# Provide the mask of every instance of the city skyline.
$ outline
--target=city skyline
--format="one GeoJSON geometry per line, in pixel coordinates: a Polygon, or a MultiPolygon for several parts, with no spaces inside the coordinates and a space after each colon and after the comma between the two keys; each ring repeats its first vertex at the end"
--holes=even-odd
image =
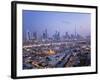
{"type": "Polygon", "coordinates": [[[61,36],[65,34],[67,31],[70,34],[75,34],[75,29],[76,31],[76,33],[82,35],[82,36],[86,36],[90,35],[90,25],[91,27],[90,23],[91,19],[90,21],[91,17],[90,14],[84,13],[80,13],[64,12],[55,12],[47,11],[49,12],[45,11],[35,11],[27,10],[23,10],[23,33],[30,32],[37,32],[39,36],[40,34],[41,36],[41,32],[42,34],[46,28],[48,31],[49,36],[51,37],[56,31],[60,32],[60,34],[61,36]]]}
{"type": "Polygon", "coordinates": [[[23,48],[23,69],[35,69],[52,68],[71,67],[92,66],[91,65],[91,41],[90,26],[91,28],[90,21],[91,23],[90,16],[91,18],[90,14],[84,13],[77,13],[65,12],[43,11],[39,11],[23,10],[23,48]]]}

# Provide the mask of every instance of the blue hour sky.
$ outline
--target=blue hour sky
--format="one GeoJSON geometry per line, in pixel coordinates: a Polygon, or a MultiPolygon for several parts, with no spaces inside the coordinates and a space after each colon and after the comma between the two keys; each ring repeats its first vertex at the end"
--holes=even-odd
{"type": "Polygon", "coordinates": [[[66,31],[67,32],[70,34],[75,34],[75,25],[76,27],[76,32],[81,35],[84,36],[86,36],[90,35],[91,19],[91,14],[87,13],[83,13],[67,12],[62,12],[46,11],[41,11],[27,10],[23,10],[22,17],[23,15],[23,33],[28,32],[28,31],[31,32],[36,32],[39,34],[37,35],[42,35],[43,32],[46,28],[50,37],[51,36],[56,32],[54,31],[59,31],[61,35],[64,35],[66,31]]]}

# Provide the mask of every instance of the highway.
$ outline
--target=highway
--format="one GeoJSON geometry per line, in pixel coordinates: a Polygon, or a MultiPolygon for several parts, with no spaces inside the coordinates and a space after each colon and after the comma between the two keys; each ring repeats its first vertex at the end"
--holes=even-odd
{"type": "MultiPolygon", "coordinates": [[[[52,42],[44,43],[36,44],[24,45],[23,48],[27,48],[36,47],[46,46],[55,45],[56,46],[57,45],[66,44],[67,45],[69,43],[74,43],[74,41],[65,41],[63,42],[52,42]]],[[[76,41],[79,42],[84,42],[82,41],[76,41]]]]}
{"type": "Polygon", "coordinates": [[[70,50],[67,52],[66,52],[64,57],[59,61],[58,62],[55,67],[64,67],[65,65],[69,60],[72,54],[70,50]]]}

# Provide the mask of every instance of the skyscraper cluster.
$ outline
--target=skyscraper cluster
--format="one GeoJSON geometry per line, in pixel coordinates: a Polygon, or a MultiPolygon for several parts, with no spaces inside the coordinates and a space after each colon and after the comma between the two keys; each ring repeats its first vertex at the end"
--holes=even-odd
{"type": "Polygon", "coordinates": [[[38,41],[43,40],[51,40],[55,41],[64,40],[79,40],[84,39],[81,35],[76,32],[76,31],[75,29],[75,34],[70,34],[67,32],[65,32],[62,36],[59,31],[55,31],[53,35],[51,36],[49,35],[51,34],[49,34],[47,29],[46,29],[40,34],[39,34],[36,32],[29,32],[29,31],[23,35],[23,41],[37,40],[40,40],[38,41]]]}

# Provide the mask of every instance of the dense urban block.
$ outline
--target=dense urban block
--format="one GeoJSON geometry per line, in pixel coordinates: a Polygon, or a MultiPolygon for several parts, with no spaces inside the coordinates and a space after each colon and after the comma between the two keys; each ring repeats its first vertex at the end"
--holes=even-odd
{"type": "Polygon", "coordinates": [[[82,13],[78,13],[56,12],[50,11],[52,12],[40,11],[23,10],[23,37],[22,42],[23,40],[22,48],[23,54],[23,63],[22,67],[24,70],[27,69],[35,69],[54,68],[77,67],[90,66],[91,66],[91,43],[90,20],[90,14],[82,13]]]}

